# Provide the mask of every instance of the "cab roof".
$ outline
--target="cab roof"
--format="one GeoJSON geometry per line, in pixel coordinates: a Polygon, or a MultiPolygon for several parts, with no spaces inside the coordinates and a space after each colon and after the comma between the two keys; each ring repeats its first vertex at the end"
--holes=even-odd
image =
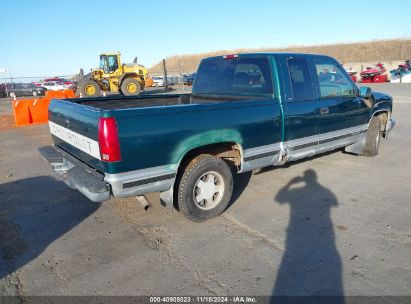
{"type": "Polygon", "coordinates": [[[255,52],[251,53],[237,53],[227,54],[215,56],[204,58],[205,59],[211,59],[224,58],[224,56],[237,55],[239,56],[237,57],[254,57],[258,56],[258,57],[262,56],[283,57],[304,57],[308,58],[312,57],[319,58],[330,58],[335,60],[334,58],[327,55],[321,54],[296,53],[288,52],[255,52]]]}
{"type": "Polygon", "coordinates": [[[100,54],[100,56],[104,55],[108,56],[106,55],[120,55],[122,54],[118,51],[116,52],[105,52],[100,54]]]}

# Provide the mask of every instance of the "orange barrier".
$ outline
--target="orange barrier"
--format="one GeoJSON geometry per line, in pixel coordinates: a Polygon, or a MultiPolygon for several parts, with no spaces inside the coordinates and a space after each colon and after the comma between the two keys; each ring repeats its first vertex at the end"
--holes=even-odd
{"type": "Polygon", "coordinates": [[[64,91],[46,91],[45,96],[49,98],[55,98],[59,99],[66,98],[65,93],[64,95],[64,91]]]}
{"type": "Polygon", "coordinates": [[[32,119],[32,123],[36,124],[39,123],[47,123],[48,121],[48,107],[50,103],[50,99],[46,97],[44,98],[38,98],[34,99],[30,104],[29,102],[29,111],[31,115],[32,119]]]}
{"type": "Polygon", "coordinates": [[[32,120],[31,114],[29,110],[29,105],[32,101],[31,99],[29,100],[13,100],[12,103],[14,118],[16,126],[20,126],[29,125],[33,123],[33,118],[32,120]]]}
{"type": "Polygon", "coordinates": [[[154,82],[153,83],[153,79],[149,77],[148,76],[145,82],[145,87],[152,87],[154,82]]]}
{"type": "Polygon", "coordinates": [[[12,104],[14,117],[16,126],[23,126],[33,124],[39,124],[48,122],[48,109],[51,99],[54,98],[60,99],[63,98],[76,98],[75,94],[73,90],[66,90],[62,91],[46,91],[46,96],[41,98],[30,99],[20,100],[13,100],[12,104]]]}
{"type": "Polygon", "coordinates": [[[45,96],[49,98],[55,98],[59,99],[70,98],[75,98],[75,92],[71,89],[65,89],[67,90],[57,91],[46,91],[45,96]]]}
{"type": "Polygon", "coordinates": [[[76,96],[74,90],[70,89],[67,89],[62,92],[65,94],[65,98],[76,98],[76,96]]]}

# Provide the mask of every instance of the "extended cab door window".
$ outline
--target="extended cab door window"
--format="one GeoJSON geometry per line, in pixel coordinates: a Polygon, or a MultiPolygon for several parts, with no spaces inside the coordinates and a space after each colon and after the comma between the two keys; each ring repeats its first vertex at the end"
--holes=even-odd
{"type": "Polygon", "coordinates": [[[291,83],[292,89],[293,99],[294,101],[311,100],[314,98],[314,91],[312,79],[307,61],[305,59],[293,58],[289,58],[288,61],[288,65],[291,83]]]}
{"type": "Polygon", "coordinates": [[[285,118],[287,127],[285,137],[288,142],[288,147],[296,153],[294,156],[298,154],[298,157],[306,155],[313,155],[318,143],[317,139],[319,123],[318,118],[318,110],[319,102],[314,90],[312,74],[309,67],[309,64],[305,58],[299,58],[291,57],[286,60],[288,71],[288,76],[290,88],[291,98],[288,98],[285,108],[285,118]]]}

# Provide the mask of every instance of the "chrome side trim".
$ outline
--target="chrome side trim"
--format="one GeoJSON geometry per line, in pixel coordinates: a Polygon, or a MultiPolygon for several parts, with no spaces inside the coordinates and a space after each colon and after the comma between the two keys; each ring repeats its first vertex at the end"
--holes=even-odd
{"type": "Polygon", "coordinates": [[[177,165],[164,165],[166,166],[161,166],[114,174],[105,173],[104,181],[110,184],[113,196],[120,197],[124,197],[144,194],[146,193],[164,191],[170,188],[174,182],[175,177],[177,170],[177,165]]]}
{"type": "Polygon", "coordinates": [[[321,134],[319,136],[321,141],[322,137],[326,138],[331,137],[337,137],[337,136],[346,134],[353,133],[360,131],[367,130],[368,128],[368,124],[362,124],[364,125],[360,125],[352,127],[339,130],[321,134]]]}
{"type": "Polygon", "coordinates": [[[292,161],[311,156],[352,144],[360,140],[368,128],[368,124],[364,124],[353,127],[311,136],[296,139],[244,150],[244,155],[242,167],[240,173],[257,169],[272,165],[281,165],[289,160],[292,161]]]}
{"type": "Polygon", "coordinates": [[[281,142],[278,143],[261,146],[244,150],[243,162],[241,168],[240,173],[251,171],[255,169],[273,165],[277,162],[281,147],[281,142]]]}
{"type": "Polygon", "coordinates": [[[318,145],[319,135],[312,135],[314,136],[310,136],[292,140],[286,141],[285,144],[290,150],[295,150],[304,149],[313,146],[318,145]]]}
{"type": "Polygon", "coordinates": [[[281,142],[273,144],[267,145],[246,149],[244,151],[244,161],[246,161],[249,159],[253,159],[262,158],[268,156],[269,153],[274,154],[278,153],[280,149],[280,143],[281,142]]]}

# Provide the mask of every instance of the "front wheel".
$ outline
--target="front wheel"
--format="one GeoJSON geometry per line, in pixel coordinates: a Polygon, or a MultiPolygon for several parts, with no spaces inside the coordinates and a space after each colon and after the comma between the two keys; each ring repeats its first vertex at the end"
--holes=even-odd
{"type": "Polygon", "coordinates": [[[219,215],[225,210],[231,198],[233,190],[233,177],[230,168],[225,161],[210,155],[201,155],[191,161],[185,170],[178,182],[178,207],[181,212],[192,221],[203,221],[219,215]]]}
{"type": "Polygon", "coordinates": [[[99,86],[95,81],[91,80],[87,80],[83,82],[79,85],[79,87],[80,93],[85,97],[96,97],[101,95],[101,90],[99,86]]]}
{"type": "Polygon", "coordinates": [[[120,89],[122,94],[127,96],[134,95],[139,95],[141,92],[141,85],[139,81],[133,78],[126,78],[121,84],[120,89]]]}
{"type": "Polygon", "coordinates": [[[379,118],[380,117],[374,116],[371,120],[367,132],[365,145],[363,155],[368,156],[376,156],[378,153],[379,146],[381,137],[381,122],[379,118]]]}
{"type": "Polygon", "coordinates": [[[33,96],[36,97],[39,95],[37,91],[35,89],[32,93],[33,96]]]}

